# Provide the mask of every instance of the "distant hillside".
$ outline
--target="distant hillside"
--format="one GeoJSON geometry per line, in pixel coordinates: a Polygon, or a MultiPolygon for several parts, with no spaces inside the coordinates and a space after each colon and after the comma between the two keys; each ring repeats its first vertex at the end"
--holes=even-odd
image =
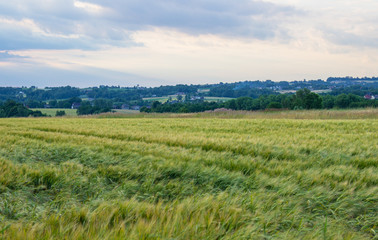
{"type": "Polygon", "coordinates": [[[326,80],[312,80],[294,81],[290,82],[286,81],[275,82],[270,80],[262,81],[244,81],[232,83],[225,83],[197,85],[186,85],[180,84],[173,86],[147,87],[136,86],[132,87],[108,86],[104,86],[85,88],[78,88],[69,86],[57,87],[48,87],[41,89],[34,87],[0,87],[0,101],[13,100],[21,103],[31,108],[71,108],[72,104],[81,101],[92,101],[96,99],[101,99],[110,100],[106,103],[107,107],[118,108],[125,106],[136,108],[150,104],[143,100],[158,98],[167,99],[171,96],[182,98],[186,101],[202,99],[236,98],[241,97],[250,97],[254,99],[261,97],[259,96],[275,95],[282,93],[295,93],[297,90],[306,88],[314,92],[321,94],[337,95],[350,93],[362,97],[368,94],[373,96],[378,95],[378,78],[331,77],[326,80]]]}

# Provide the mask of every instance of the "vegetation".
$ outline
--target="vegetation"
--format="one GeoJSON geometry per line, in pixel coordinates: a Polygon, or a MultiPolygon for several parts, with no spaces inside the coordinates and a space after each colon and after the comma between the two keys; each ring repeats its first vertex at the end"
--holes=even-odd
{"type": "Polygon", "coordinates": [[[0,118],[15,117],[25,117],[32,116],[37,117],[46,116],[42,114],[41,111],[33,111],[27,108],[22,104],[11,100],[7,100],[3,105],[0,105],[0,118]]]}
{"type": "Polygon", "coordinates": [[[136,114],[140,112],[141,111],[135,110],[129,110],[118,109],[114,110],[115,113],[126,114],[136,114]]]}
{"type": "Polygon", "coordinates": [[[113,108],[120,108],[124,104],[132,106],[148,106],[151,101],[165,101],[171,96],[191,96],[187,100],[191,97],[195,100],[203,98],[218,101],[228,100],[222,97],[230,98],[249,97],[256,99],[261,96],[272,95],[279,95],[279,93],[294,93],[298,90],[307,88],[316,93],[321,93],[336,96],[343,94],[351,94],[363,97],[367,94],[375,97],[378,93],[378,77],[366,78],[359,78],[345,77],[343,78],[329,78],[325,81],[321,80],[286,81],[274,82],[270,80],[262,81],[244,81],[240,82],[198,85],[187,85],[179,84],[174,86],[146,87],[142,87],[138,85],[133,87],[108,86],[104,86],[85,88],[77,88],[68,86],[62,87],[47,87],[43,89],[39,89],[35,87],[0,87],[0,101],[5,101],[9,99],[19,102],[30,108],[42,108],[46,107],[55,108],[71,108],[72,103],[78,103],[84,100],[93,101],[99,99],[103,99],[110,100],[115,107],[113,108]]]}
{"type": "Polygon", "coordinates": [[[58,111],[61,112],[65,112],[65,116],[77,116],[77,109],[65,108],[38,108],[34,109],[31,109],[35,111],[40,111],[44,114],[48,116],[56,116],[56,114],[58,111]]]}
{"type": "MultiPolygon", "coordinates": [[[[46,118],[0,119],[0,239],[7,239],[354,239],[377,239],[378,205],[378,139],[376,135],[378,128],[377,111],[373,110],[361,110],[360,119],[371,111],[376,115],[373,119],[345,120],[311,120],[269,119],[268,112],[263,119],[224,119],[211,117],[211,113],[199,113],[205,118],[160,118],[144,118],[140,114],[130,115],[130,119],[90,118],[46,118]]],[[[301,114],[327,111],[292,111],[301,114]]]]}
{"type": "Polygon", "coordinates": [[[86,115],[103,113],[107,112],[111,112],[111,106],[108,101],[102,101],[96,100],[93,106],[90,102],[86,101],[83,101],[80,106],[79,108],[78,106],[77,113],[79,115],[86,115]]]}
{"type": "Polygon", "coordinates": [[[63,110],[57,110],[55,116],[65,116],[66,114],[67,113],[63,110]]]}
{"type": "Polygon", "coordinates": [[[367,100],[354,94],[342,94],[337,96],[327,95],[319,95],[307,89],[302,89],[293,94],[286,94],[261,96],[258,98],[254,99],[250,97],[241,97],[224,102],[207,102],[201,101],[172,103],[168,102],[164,104],[160,102],[156,101],[150,106],[152,108],[144,107],[140,110],[143,112],[156,112],[160,113],[167,112],[181,113],[190,112],[201,112],[209,110],[213,110],[219,108],[225,108],[233,110],[253,110],[276,109],[282,109],[280,108],[297,110],[304,109],[327,109],[336,108],[340,109],[353,108],[374,107],[378,107],[378,101],[374,100],[367,100]]]}
{"type": "Polygon", "coordinates": [[[105,113],[95,116],[98,118],[210,118],[233,119],[267,119],[265,118],[274,119],[308,119],[312,120],[319,119],[333,120],[342,119],[378,119],[378,108],[361,108],[359,109],[336,109],[326,110],[322,109],[318,110],[296,110],[274,109],[270,109],[258,111],[238,111],[226,109],[216,109],[213,111],[209,111],[193,113],[148,113],[140,112],[137,114],[128,114],[131,112],[121,112],[105,113]]]}
{"type": "MultiPolygon", "coordinates": [[[[162,113],[166,112],[177,113],[201,112],[223,108],[234,110],[246,110],[285,109],[292,109],[296,110],[305,109],[330,109],[335,108],[339,109],[356,108],[377,107],[378,100],[372,99],[365,99],[357,95],[344,93],[336,96],[330,95],[319,95],[305,88],[299,90],[294,94],[280,94],[262,95],[257,98],[247,97],[240,97],[236,99],[221,97],[204,97],[185,95],[176,95],[175,99],[169,97],[162,103],[163,98],[156,97],[137,103],[138,105],[131,105],[120,102],[115,102],[110,99],[101,98],[84,100],[78,97],[73,97],[69,99],[57,101],[52,99],[48,104],[43,105],[43,102],[30,105],[42,105],[48,109],[53,107],[63,109],[76,109],[77,115],[90,115],[115,111],[111,109],[121,109],[125,110],[134,109],[140,109],[140,111],[149,113],[151,112],[162,113]]],[[[47,113],[48,111],[50,116],[62,116],[64,110],[59,110],[58,115],[56,111],[53,113],[49,110],[39,110],[34,112],[26,107],[24,104],[9,100],[2,105],[0,101],[0,117],[25,116],[33,115],[34,116],[43,116],[42,112],[47,113]]]]}

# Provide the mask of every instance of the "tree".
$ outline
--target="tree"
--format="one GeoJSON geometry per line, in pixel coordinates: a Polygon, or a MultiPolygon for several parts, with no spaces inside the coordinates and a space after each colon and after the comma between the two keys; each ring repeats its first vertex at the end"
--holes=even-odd
{"type": "Polygon", "coordinates": [[[179,111],[181,113],[188,113],[189,111],[189,109],[185,106],[184,106],[180,108],[179,111]]]}
{"type": "Polygon", "coordinates": [[[12,100],[7,100],[0,108],[0,117],[24,117],[33,116],[37,117],[42,116],[46,116],[43,114],[39,111],[33,111],[24,106],[23,104],[19,103],[16,102],[12,100]]]}
{"type": "Polygon", "coordinates": [[[58,104],[57,100],[52,100],[48,102],[50,103],[49,104],[51,108],[56,108],[58,104]]]}
{"type": "Polygon", "coordinates": [[[236,104],[237,110],[250,110],[252,109],[252,105],[253,99],[249,97],[241,97],[236,99],[236,104]]]}
{"type": "Polygon", "coordinates": [[[335,100],[335,106],[339,108],[345,108],[349,107],[350,101],[349,97],[347,97],[349,96],[345,94],[341,94],[337,96],[335,100]]]}
{"type": "Polygon", "coordinates": [[[113,102],[111,100],[107,99],[100,98],[95,100],[94,100],[93,104],[94,106],[99,108],[101,109],[108,108],[112,108],[113,104],[113,102]]]}
{"type": "Polygon", "coordinates": [[[321,98],[323,98],[322,103],[323,108],[330,109],[334,107],[335,103],[335,98],[333,96],[329,95],[326,95],[321,98]]]}
{"type": "Polygon", "coordinates": [[[140,112],[144,112],[149,113],[151,112],[151,109],[146,107],[147,106],[143,106],[140,110],[140,112]]]}
{"type": "Polygon", "coordinates": [[[281,109],[282,108],[282,104],[278,102],[272,102],[266,107],[269,109],[281,109]]]}
{"type": "Polygon", "coordinates": [[[64,110],[60,111],[59,110],[57,111],[56,112],[55,116],[65,116],[66,114],[66,112],[64,110]]]}
{"type": "Polygon", "coordinates": [[[297,91],[293,98],[293,104],[292,108],[297,109],[318,109],[322,107],[322,101],[321,97],[317,94],[312,92],[308,89],[304,88],[297,91]]]}
{"type": "Polygon", "coordinates": [[[82,102],[82,104],[80,106],[77,110],[77,114],[80,115],[87,115],[92,114],[94,113],[94,109],[93,108],[90,104],[89,102],[82,102]]]}
{"type": "Polygon", "coordinates": [[[308,109],[321,109],[322,107],[322,99],[318,94],[311,92],[305,97],[305,108],[308,109]]]}
{"type": "Polygon", "coordinates": [[[236,102],[233,98],[232,100],[230,100],[225,103],[225,107],[229,109],[236,110],[237,108],[236,102]]]}
{"type": "Polygon", "coordinates": [[[161,104],[162,103],[158,101],[154,101],[152,104],[152,109],[154,109],[158,108],[161,104]]]}

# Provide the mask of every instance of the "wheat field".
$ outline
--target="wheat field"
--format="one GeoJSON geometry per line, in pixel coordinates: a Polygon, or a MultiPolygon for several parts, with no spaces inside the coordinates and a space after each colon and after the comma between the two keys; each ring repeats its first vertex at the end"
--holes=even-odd
{"type": "Polygon", "coordinates": [[[377,118],[352,120],[344,119],[227,119],[207,117],[203,118],[141,118],[40,118],[0,119],[0,239],[374,239],[378,237],[378,169],[378,122],[377,118]]]}

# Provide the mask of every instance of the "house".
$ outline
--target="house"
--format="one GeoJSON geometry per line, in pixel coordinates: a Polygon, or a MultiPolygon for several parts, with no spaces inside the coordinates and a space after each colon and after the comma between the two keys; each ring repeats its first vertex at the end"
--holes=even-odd
{"type": "Polygon", "coordinates": [[[201,97],[199,96],[192,96],[190,100],[194,101],[197,100],[201,100],[201,97]]]}
{"type": "Polygon", "coordinates": [[[72,102],[71,109],[78,109],[81,105],[81,103],[75,102],[73,104],[72,102]]]}
{"type": "Polygon", "coordinates": [[[368,100],[372,100],[375,99],[375,96],[370,94],[367,94],[363,97],[368,100]]]}
{"type": "Polygon", "coordinates": [[[140,106],[131,106],[131,109],[134,110],[140,110],[140,106]]]}
{"type": "Polygon", "coordinates": [[[128,104],[122,104],[121,109],[127,110],[131,108],[130,107],[128,104]]]}
{"type": "Polygon", "coordinates": [[[192,101],[200,100],[204,100],[204,97],[202,96],[193,96],[189,99],[192,101]]]}

